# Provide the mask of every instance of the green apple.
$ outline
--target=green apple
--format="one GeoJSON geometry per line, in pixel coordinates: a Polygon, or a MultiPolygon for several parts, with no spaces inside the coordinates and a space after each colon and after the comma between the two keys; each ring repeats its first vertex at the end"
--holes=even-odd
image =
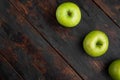
{"type": "Polygon", "coordinates": [[[108,69],[109,74],[112,78],[114,80],[120,80],[120,59],[116,59],[118,60],[113,61],[110,65],[108,69]]]}
{"type": "Polygon", "coordinates": [[[91,56],[94,57],[98,57],[102,55],[108,50],[109,42],[107,35],[103,32],[99,30],[94,30],[89,33],[88,34],[85,38],[83,42],[83,47],[86,53],[91,56]]]}
{"type": "Polygon", "coordinates": [[[57,20],[59,23],[60,24],[65,27],[74,27],[80,22],[81,18],[81,12],[79,8],[75,3],[71,2],[65,2],[60,5],[58,7],[56,11],[56,16],[57,20]]]}

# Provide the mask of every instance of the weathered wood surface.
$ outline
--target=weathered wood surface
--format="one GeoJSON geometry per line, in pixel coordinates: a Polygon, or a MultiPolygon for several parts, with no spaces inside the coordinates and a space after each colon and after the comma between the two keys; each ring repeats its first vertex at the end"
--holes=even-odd
{"type": "MultiPolygon", "coordinates": [[[[9,4],[7,0],[1,0],[0,11],[0,50],[0,55],[2,55],[13,67],[20,76],[23,77],[24,80],[82,80],[78,75],[64,60],[54,49],[50,47],[48,43],[47,44],[43,38],[42,38],[38,32],[34,30],[30,24],[19,14],[13,6],[9,4]]],[[[7,80],[13,80],[11,79],[4,79],[7,80]]],[[[6,76],[7,78],[7,74],[6,72],[6,76]]],[[[4,70],[5,68],[1,69],[4,70]]],[[[20,79],[15,79],[18,80],[20,79]]],[[[15,74],[14,72],[13,74],[15,74]]],[[[9,66],[8,67],[9,69],[9,66]]],[[[8,76],[9,78],[9,75],[8,76]]]]}
{"type": "Polygon", "coordinates": [[[75,0],[73,1],[81,7],[82,13],[82,20],[80,24],[75,28],[71,29],[67,29],[63,28],[56,22],[55,15],[55,10],[58,5],[63,2],[65,1],[63,0],[57,0],[52,1],[48,0],[38,1],[40,0],[29,1],[25,0],[19,1],[10,0],[17,8],[21,13],[22,15],[26,17],[29,22],[33,24],[35,28],[37,28],[41,34],[43,34],[49,42],[74,68],[82,75],[84,79],[88,79],[93,80],[97,79],[98,80],[98,76],[100,80],[103,79],[109,79],[109,78],[106,71],[107,68],[104,68],[108,66],[109,62],[116,58],[119,53],[116,53],[116,50],[120,51],[119,48],[119,36],[120,32],[118,27],[111,22],[107,16],[90,0],[75,0]],[[108,52],[103,57],[95,59],[88,57],[83,50],[82,45],[82,41],[84,37],[89,31],[94,30],[94,29],[98,29],[103,31],[107,33],[109,37],[110,41],[110,46],[108,52]],[[115,48],[111,47],[114,45],[115,48]]]}
{"type": "Polygon", "coordinates": [[[108,15],[113,21],[113,22],[117,23],[115,24],[118,25],[120,28],[120,0],[94,0],[95,3],[108,15]]]}
{"type": "MultiPolygon", "coordinates": [[[[107,10],[103,12],[95,3],[94,1],[90,0],[69,0],[73,2],[74,2],[81,8],[82,14],[82,18],[81,23],[74,28],[68,29],[64,28],[56,22],[55,13],[56,7],[60,4],[65,1],[70,1],[68,0],[9,0],[9,2],[6,0],[0,0],[4,3],[0,3],[1,5],[0,9],[1,9],[0,15],[4,21],[5,18],[6,23],[10,25],[14,31],[9,30],[5,32],[10,32],[12,35],[15,34],[15,40],[13,36],[13,38],[12,43],[11,42],[11,36],[7,38],[7,43],[2,41],[1,40],[1,44],[5,45],[6,50],[7,52],[11,46],[9,44],[13,44],[13,42],[15,46],[12,49],[16,48],[16,44],[17,42],[17,47],[20,47],[20,50],[15,50],[19,56],[17,55],[19,57],[23,57],[23,62],[27,60],[26,65],[30,67],[29,69],[25,71],[20,69],[22,69],[19,65],[20,60],[17,60],[18,64],[15,65],[13,62],[15,60],[12,56],[16,54],[11,52],[11,56],[14,60],[9,60],[9,56],[2,54],[13,66],[20,75],[26,79],[28,78],[26,76],[28,76],[32,75],[35,76],[35,74],[29,73],[30,75],[29,75],[25,72],[27,71],[31,72],[31,69],[37,68],[40,69],[39,75],[35,70],[34,72],[38,75],[35,79],[37,80],[38,76],[41,76],[42,76],[43,80],[45,76],[46,80],[78,80],[82,79],[77,76],[79,75],[84,80],[111,80],[111,79],[108,74],[107,69],[110,62],[115,59],[120,58],[120,51],[119,47],[120,43],[120,30],[118,26],[110,19],[106,13],[110,13],[107,10]],[[110,44],[109,49],[105,55],[101,57],[97,58],[92,58],[87,55],[84,51],[82,47],[82,43],[84,38],[86,34],[92,30],[96,30],[95,29],[101,30],[105,32],[109,37],[110,44]],[[30,62],[28,56],[33,57],[39,61],[41,62],[39,64],[30,59],[30,62]],[[20,31],[20,36],[22,32],[24,36],[20,45],[19,40],[21,41],[21,37],[15,33],[20,31]],[[35,64],[32,68],[27,64],[35,64]],[[45,68],[49,69],[45,74],[43,69],[47,69],[45,68]],[[52,48],[53,53],[52,58],[50,53],[52,48]],[[58,69],[58,65],[59,66],[59,70],[56,69],[56,65],[58,69]],[[42,71],[41,69],[41,65],[45,65],[42,67],[42,71]],[[74,79],[72,79],[74,74],[75,75],[74,79]],[[35,53],[37,54],[31,54],[31,52],[35,53]],[[58,63],[59,64],[55,64],[54,61],[58,63]],[[63,68],[67,66],[69,68],[63,68]],[[28,43],[31,47],[29,48],[28,43]],[[39,56],[43,56],[42,60],[41,57],[39,56]],[[23,74],[27,74],[26,75],[25,77],[23,74]],[[42,54],[41,51],[40,53],[42,47],[42,54]],[[27,53],[28,54],[23,54],[23,53],[27,53]],[[38,52],[40,52],[38,56],[38,52]],[[54,54],[56,55],[58,56],[54,56],[54,54]],[[68,69],[66,70],[64,71],[64,69],[68,69]],[[62,72],[66,72],[64,73],[60,73],[62,72]],[[16,26],[15,28],[13,27],[16,26]],[[22,53],[21,51],[22,48],[22,53]],[[43,60],[42,62],[40,61],[43,60]],[[71,66],[72,68],[69,67],[71,66]],[[40,47],[40,51],[39,50],[40,47]]],[[[8,36],[4,34],[1,35],[4,37],[8,36]]],[[[31,80],[34,78],[32,77],[31,76],[31,80]]],[[[5,31],[0,31],[0,32],[4,32],[5,31]]]]}
{"type": "Polygon", "coordinates": [[[10,65],[8,61],[2,56],[0,54],[0,80],[25,80],[19,75],[20,74],[15,71],[17,70],[13,70],[15,69],[11,66],[13,65],[10,65]]]}

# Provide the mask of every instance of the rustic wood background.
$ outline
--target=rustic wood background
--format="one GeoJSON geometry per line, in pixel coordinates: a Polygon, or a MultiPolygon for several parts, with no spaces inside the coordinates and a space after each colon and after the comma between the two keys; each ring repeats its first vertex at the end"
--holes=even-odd
{"type": "Polygon", "coordinates": [[[0,80],[111,80],[110,76],[108,74],[108,67],[111,62],[112,61],[116,59],[120,58],[120,0],[0,0],[0,80]],[[98,58],[93,58],[87,55],[83,49],[82,44],[83,40],[87,33],[91,31],[98,29],[96,30],[101,30],[103,31],[108,35],[110,44],[108,50],[105,55],[102,56],[98,58]],[[55,13],[57,6],[66,1],[71,1],[75,3],[80,7],[82,14],[82,18],[80,23],[74,28],[69,29],[65,28],[64,28],[59,24],[58,23],[55,16],[55,13]]]}

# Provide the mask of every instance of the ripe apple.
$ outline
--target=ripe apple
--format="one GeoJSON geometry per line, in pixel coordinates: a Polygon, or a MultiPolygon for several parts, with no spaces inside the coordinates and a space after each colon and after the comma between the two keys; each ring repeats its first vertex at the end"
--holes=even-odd
{"type": "Polygon", "coordinates": [[[118,60],[113,61],[110,65],[108,69],[109,73],[109,74],[113,79],[114,80],[120,80],[120,59],[116,59],[118,60]]]}
{"type": "Polygon", "coordinates": [[[81,12],[79,8],[75,3],[71,2],[65,2],[60,5],[58,7],[56,11],[56,16],[57,20],[59,23],[60,24],[64,26],[65,27],[74,27],[80,22],[81,18],[81,12]]]}
{"type": "Polygon", "coordinates": [[[107,35],[103,32],[98,30],[94,30],[89,33],[88,34],[85,38],[83,42],[83,47],[86,53],[91,56],[94,57],[98,57],[104,54],[107,50],[109,45],[109,41],[107,35]]]}

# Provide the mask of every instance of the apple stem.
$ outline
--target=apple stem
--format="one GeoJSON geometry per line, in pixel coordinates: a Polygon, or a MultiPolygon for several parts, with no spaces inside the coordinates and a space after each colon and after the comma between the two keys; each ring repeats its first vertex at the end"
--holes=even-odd
{"type": "Polygon", "coordinates": [[[96,46],[100,47],[104,44],[100,41],[97,41],[96,44],[96,46]]]}
{"type": "Polygon", "coordinates": [[[67,12],[69,14],[67,15],[71,17],[72,16],[72,12],[70,10],[67,12]]]}

